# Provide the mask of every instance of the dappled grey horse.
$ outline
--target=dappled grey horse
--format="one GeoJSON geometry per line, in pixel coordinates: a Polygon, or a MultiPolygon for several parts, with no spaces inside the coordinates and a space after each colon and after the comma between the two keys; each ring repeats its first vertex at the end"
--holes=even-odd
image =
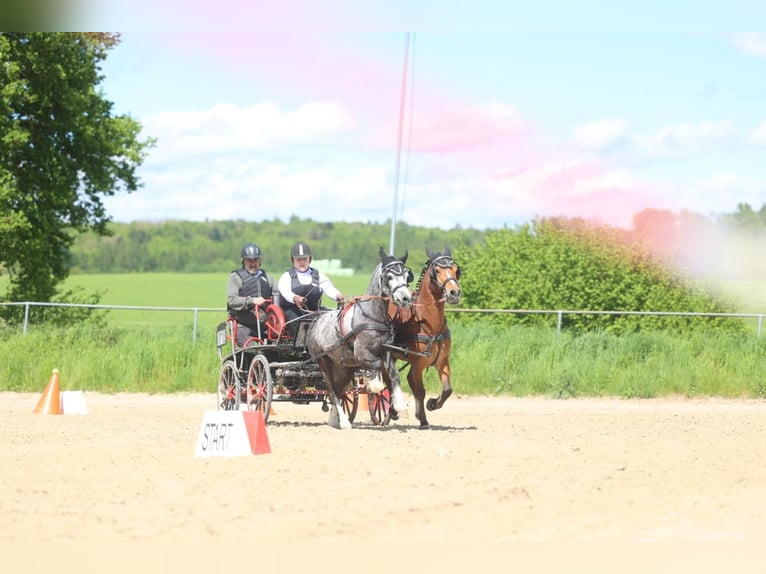
{"type": "Polygon", "coordinates": [[[388,313],[388,307],[390,302],[402,307],[410,306],[412,299],[409,283],[413,278],[412,273],[406,266],[407,250],[400,259],[386,254],[382,246],[379,252],[381,263],[375,268],[365,294],[354,298],[342,309],[321,314],[313,323],[307,335],[307,344],[310,355],[316,360],[327,385],[331,408],[328,423],[335,428],[350,428],[351,424],[342,408],[340,398],[358,370],[365,370],[371,375],[366,384],[367,392],[378,393],[386,387],[383,377],[390,381],[392,402],[398,412],[406,412],[406,404],[401,390],[398,372],[386,346],[393,341],[393,328],[388,313]]]}

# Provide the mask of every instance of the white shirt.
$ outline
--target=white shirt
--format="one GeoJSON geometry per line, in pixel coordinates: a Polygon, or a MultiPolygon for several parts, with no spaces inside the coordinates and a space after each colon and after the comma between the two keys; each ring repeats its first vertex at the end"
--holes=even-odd
{"type": "MultiPolygon", "coordinates": [[[[294,302],[294,298],[297,294],[292,291],[292,279],[289,272],[287,271],[283,273],[278,282],[278,290],[281,298],[289,302],[294,302]]],[[[332,283],[329,278],[319,269],[319,286],[323,293],[332,299],[336,299],[341,293],[332,283]]],[[[305,272],[295,270],[298,282],[303,285],[307,285],[311,283],[312,279],[312,267],[305,272]]]]}

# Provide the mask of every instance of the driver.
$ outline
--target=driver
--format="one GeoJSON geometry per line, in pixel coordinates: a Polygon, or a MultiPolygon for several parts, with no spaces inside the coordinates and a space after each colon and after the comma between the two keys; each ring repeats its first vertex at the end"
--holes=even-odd
{"type": "Polygon", "coordinates": [[[278,282],[279,302],[284,311],[287,322],[305,315],[312,311],[318,311],[324,294],[342,304],[345,300],[343,295],[323,272],[311,267],[312,255],[310,247],[305,242],[298,242],[291,247],[291,260],[293,265],[283,273],[278,282]]]}
{"type": "Polygon", "coordinates": [[[255,337],[266,340],[265,311],[269,301],[275,291],[273,279],[261,268],[262,249],[255,243],[247,243],[241,250],[240,255],[242,263],[242,267],[231,272],[229,276],[226,289],[227,293],[227,311],[237,322],[237,329],[236,342],[239,347],[243,346],[248,338],[255,337]],[[255,307],[259,307],[260,321],[256,320],[255,307]]]}

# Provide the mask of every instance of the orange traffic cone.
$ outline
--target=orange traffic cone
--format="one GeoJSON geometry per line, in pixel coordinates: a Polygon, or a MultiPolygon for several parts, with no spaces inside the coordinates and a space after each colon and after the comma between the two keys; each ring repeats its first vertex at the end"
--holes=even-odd
{"type": "Polygon", "coordinates": [[[33,412],[41,414],[62,414],[60,396],[59,373],[58,369],[53,369],[52,375],[39,400],[33,412]]]}

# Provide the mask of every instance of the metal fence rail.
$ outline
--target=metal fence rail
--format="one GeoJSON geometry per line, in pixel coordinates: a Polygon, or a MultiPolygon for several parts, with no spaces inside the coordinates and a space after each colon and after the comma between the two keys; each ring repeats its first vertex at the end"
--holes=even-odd
{"type": "Polygon", "coordinates": [[[36,306],[43,307],[65,307],[110,310],[137,310],[160,311],[172,311],[193,312],[193,329],[192,340],[196,343],[198,331],[198,323],[199,313],[204,312],[214,312],[224,315],[226,312],[226,308],[173,307],[137,306],[104,305],[102,304],[75,304],[43,302],[0,302],[0,306],[24,306],[25,310],[24,314],[23,329],[25,335],[28,331],[30,307],[36,306]]]}
{"type": "MultiPolygon", "coordinates": [[[[757,320],[756,337],[761,338],[764,319],[766,314],[758,313],[707,313],[685,312],[619,311],[571,310],[485,309],[484,309],[471,309],[447,308],[446,312],[455,313],[517,314],[557,314],[557,335],[561,333],[564,315],[615,315],[713,317],[750,318],[757,320]]],[[[0,306],[24,306],[25,310],[24,314],[23,331],[24,335],[28,331],[30,307],[36,306],[43,307],[71,307],[110,310],[133,310],[193,312],[193,328],[192,341],[196,342],[198,335],[198,321],[200,313],[209,312],[219,313],[223,316],[226,312],[225,308],[174,307],[128,306],[93,304],[78,304],[39,302],[0,302],[0,306]]]]}
{"type": "Polygon", "coordinates": [[[478,313],[501,314],[557,314],[557,334],[561,333],[563,319],[564,315],[626,315],[649,316],[666,316],[709,317],[752,318],[757,320],[756,336],[760,338],[762,331],[763,321],[766,316],[766,314],[756,313],[708,313],[686,312],[619,311],[573,310],[537,310],[515,309],[510,310],[504,309],[447,309],[447,311],[455,313],[478,313]]]}

